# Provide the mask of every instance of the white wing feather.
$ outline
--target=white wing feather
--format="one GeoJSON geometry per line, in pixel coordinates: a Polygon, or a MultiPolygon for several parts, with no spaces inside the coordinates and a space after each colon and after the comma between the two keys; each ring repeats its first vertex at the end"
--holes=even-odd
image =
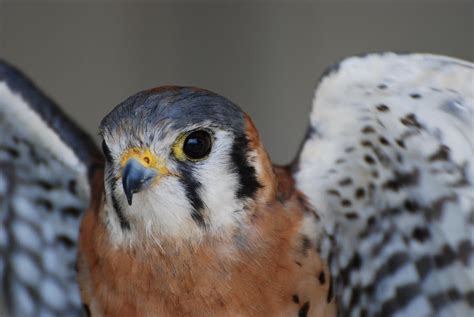
{"type": "Polygon", "coordinates": [[[11,66],[0,60],[0,264],[0,316],[80,316],[82,308],[76,277],[75,268],[80,218],[89,203],[89,187],[88,174],[92,169],[98,152],[92,140],[78,128],[60,111],[58,107],[39,90],[22,74],[11,66]]]}
{"type": "Polygon", "coordinates": [[[341,315],[392,316],[474,316],[474,67],[472,63],[448,57],[423,54],[405,54],[383,53],[349,58],[332,67],[321,80],[315,94],[309,133],[294,168],[297,187],[305,193],[322,218],[321,251],[328,261],[335,280],[335,290],[341,315]]]}

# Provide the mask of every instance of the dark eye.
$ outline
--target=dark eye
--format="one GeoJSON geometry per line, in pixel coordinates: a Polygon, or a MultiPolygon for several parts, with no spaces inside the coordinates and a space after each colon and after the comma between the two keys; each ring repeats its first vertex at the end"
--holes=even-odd
{"type": "Polygon", "coordinates": [[[193,132],[186,137],[183,144],[183,152],[188,158],[192,160],[196,160],[201,159],[207,156],[210,152],[212,144],[212,139],[209,133],[203,130],[199,130],[193,132]]]}

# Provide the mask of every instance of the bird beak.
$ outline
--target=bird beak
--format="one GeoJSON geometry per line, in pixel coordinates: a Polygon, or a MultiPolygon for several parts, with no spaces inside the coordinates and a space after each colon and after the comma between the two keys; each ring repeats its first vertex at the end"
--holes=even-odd
{"type": "Polygon", "coordinates": [[[159,174],[154,169],[148,168],[142,165],[137,159],[131,158],[126,163],[122,173],[122,178],[123,188],[129,205],[132,206],[132,199],[134,194],[148,187],[152,180],[159,174]]]}
{"type": "Polygon", "coordinates": [[[133,195],[149,187],[154,181],[159,179],[164,176],[171,174],[164,163],[164,161],[159,157],[154,155],[150,149],[134,148],[130,148],[123,154],[121,159],[122,175],[122,182],[124,191],[129,205],[131,206],[133,195]]]}

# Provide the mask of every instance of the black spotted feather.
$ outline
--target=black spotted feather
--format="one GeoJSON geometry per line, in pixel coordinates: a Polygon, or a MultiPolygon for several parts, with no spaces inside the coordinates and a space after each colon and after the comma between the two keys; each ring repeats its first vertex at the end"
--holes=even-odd
{"type": "Polygon", "coordinates": [[[6,63],[0,61],[0,269],[0,316],[82,316],[82,307],[75,273],[76,253],[76,246],[81,215],[89,202],[89,191],[88,174],[101,164],[101,157],[92,140],[59,110],[57,106],[37,88],[21,73],[6,63]]]}
{"type": "Polygon", "coordinates": [[[322,255],[329,263],[335,282],[334,288],[338,301],[341,316],[474,316],[474,98],[474,67],[472,63],[447,57],[423,54],[400,55],[392,53],[383,53],[349,58],[342,61],[322,78],[316,91],[311,118],[311,133],[305,141],[294,167],[296,184],[307,196],[321,216],[325,228],[320,234],[322,255]]]}

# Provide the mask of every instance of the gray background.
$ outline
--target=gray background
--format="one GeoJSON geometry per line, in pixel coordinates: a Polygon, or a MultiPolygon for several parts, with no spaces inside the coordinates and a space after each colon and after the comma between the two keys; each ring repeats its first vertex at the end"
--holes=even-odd
{"type": "Polygon", "coordinates": [[[171,2],[149,1],[107,1],[91,2],[67,1],[14,1],[0,0],[0,56],[15,64],[27,73],[52,97],[64,107],[65,111],[92,134],[96,136],[99,120],[120,101],[139,90],[165,84],[194,85],[215,91],[234,101],[252,116],[274,161],[282,164],[292,159],[304,134],[314,88],[319,76],[326,66],[345,56],[362,52],[386,50],[431,52],[450,55],[472,61],[474,57],[474,1],[293,1],[289,2],[271,1],[246,2],[230,1],[183,1],[171,2]]]}

